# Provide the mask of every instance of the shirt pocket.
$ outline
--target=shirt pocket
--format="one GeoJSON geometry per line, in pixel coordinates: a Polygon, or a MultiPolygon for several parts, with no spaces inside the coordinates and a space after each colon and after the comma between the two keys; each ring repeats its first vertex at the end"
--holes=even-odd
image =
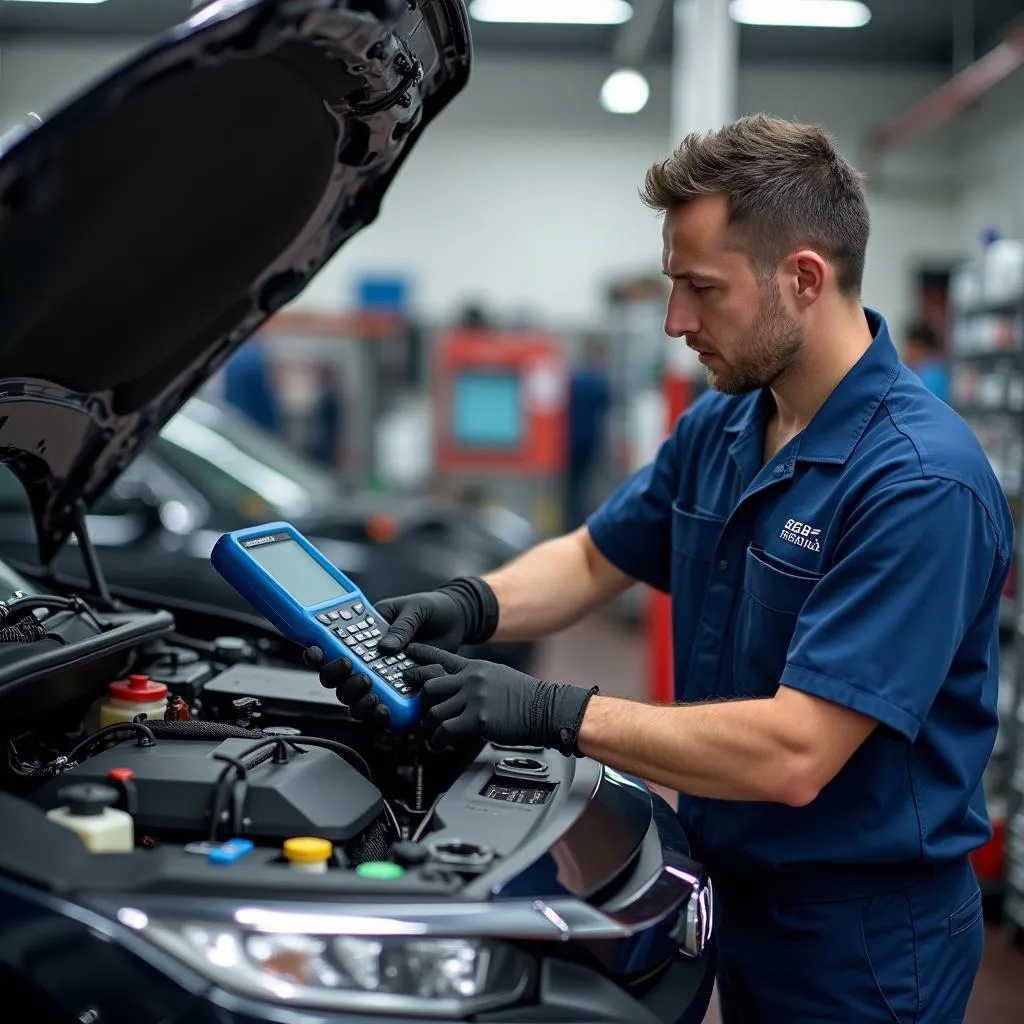
{"type": "Polygon", "coordinates": [[[736,694],[750,696],[772,696],[776,692],[785,664],[799,614],[814,587],[822,577],[815,572],[785,566],[762,551],[751,546],[746,551],[743,584],[738,603],[734,635],[733,674],[736,694]]]}
{"type": "Polygon", "coordinates": [[[684,510],[678,501],[673,503],[671,589],[672,598],[673,650],[677,699],[684,699],[686,667],[689,663],[712,560],[725,523],[725,518],[684,510]]]}

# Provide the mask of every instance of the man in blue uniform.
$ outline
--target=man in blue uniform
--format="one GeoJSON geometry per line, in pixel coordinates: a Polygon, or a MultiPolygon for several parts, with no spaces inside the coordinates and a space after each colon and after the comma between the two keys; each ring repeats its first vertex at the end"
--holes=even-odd
{"type": "MultiPolygon", "coordinates": [[[[379,605],[394,624],[381,649],[408,647],[428,710],[425,727],[436,746],[476,739],[539,745],[589,756],[673,790],[694,851],[717,881],[719,984],[725,1021],[747,1023],[962,1021],[983,945],[980,893],[966,855],[990,836],[981,780],[997,731],[997,618],[1013,544],[1009,507],[982,451],[966,425],[901,364],[882,316],[861,306],[860,289],[869,225],[862,180],[819,128],[759,116],[739,120],[716,133],[691,137],[646,176],[645,200],[664,214],[663,266],[671,285],[665,328],[700,354],[711,387],[680,420],[652,463],[632,477],[575,533],[543,544],[485,579],[458,579],[432,593],[402,597],[379,605]],[[676,704],[667,706],[608,697],[448,653],[464,642],[524,638],[560,629],[608,601],[637,579],[672,594],[676,704]]],[[[384,717],[366,683],[340,658],[320,673],[359,718],[384,717]]]]}
{"type": "Polygon", "coordinates": [[[912,369],[926,387],[939,397],[948,402],[950,390],[949,369],[943,354],[940,340],[934,331],[925,323],[919,323],[911,326],[906,335],[902,354],[905,365],[912,369]]]}
{"type": "Polygon", "coordinates": [[[271,432],[277,432],[280,420],[277,397],[273,385],[269,358],[261,342],[257,339],[241,347],[230,358],[224,368],[224,401],[258,425],[271,432]]]}
{"type": "Polygon", "coordinates": [[[569,404],[566,473],[565,518],[567,530],[581,526],[587,517],[589,494],[592,478],[604,445],[606,421],[611,401],[610,389],[605,369],[605,348],[595,339],[589,339],[584,343],[581,362],[571,372],[569,384],[569,404]]]}

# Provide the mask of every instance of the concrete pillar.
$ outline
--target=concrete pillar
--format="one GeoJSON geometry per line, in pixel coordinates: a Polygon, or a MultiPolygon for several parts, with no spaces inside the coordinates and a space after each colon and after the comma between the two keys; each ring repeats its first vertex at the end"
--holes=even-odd
{"type": "Polygon", "coordinates": [[[672,72],[671,122],[670,144],[674,149],[688,132],[717,129],[735,117],[738,68],[738,27],[728,15],[729,0],[674,0],[674,30],[672,72]]]}
{"type": "MultiPolygon", "coordinates": [[[[669,149],[674,150],[689,132],[717,129],[735,117],[738,52],[738,31],[728,14],[728,0],[674,0],[674,25],[670,137],[669,149]]],[[[652,591],[647,613],[648,657],[648,684],[651,698],[669,703],[674,698],[671,603],[667,596],[652,591]]],[[[667,414],[666,429],[670,430],[695,396],[703,371],[696,355],[680,340],[665,338],[665,378],[663,382],[664,409],[667,414]]]]}

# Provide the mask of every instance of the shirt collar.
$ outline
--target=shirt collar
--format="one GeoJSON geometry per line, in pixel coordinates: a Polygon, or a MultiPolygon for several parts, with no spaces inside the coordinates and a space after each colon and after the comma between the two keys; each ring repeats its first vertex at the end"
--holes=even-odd
{"type": "MultiPolygon", "coordinates": [[[[882,401],[890,390],[899,372],[900,361],[884,318],[872,309],[865,308],[864,312],[874,341],[854,366],[838,384],[798,438],[798,460],[844,464],[852,453],[882,401]]],[[[764,388],[740,401],[724,428],[727,433],[742,434],[764,424],[772,405],[769,389],[764,388]]]]}

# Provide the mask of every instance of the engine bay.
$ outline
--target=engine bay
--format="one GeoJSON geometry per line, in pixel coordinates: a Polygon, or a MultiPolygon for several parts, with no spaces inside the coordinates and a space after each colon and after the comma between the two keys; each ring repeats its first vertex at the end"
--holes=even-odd
{"type": "MultiPolygon", "coordinates": [[[[492,892],[504,885],[511,892],[520,873],[561,842],[569,855],[544,883],[554,893],[596,893],[635,859],[650,824],[649,803],[626,811],[615,839],[599,854],[574,852],[564,833],[600,788],[601,767],[538,749],[484,747],[459,753],[430,751],[415,732],[393,734],[357,724],[313,671],[301,666],[298,650],[266,629],[199,637],[185,633],[166,609],[102,611],[83,598],[19,592],[4,608],[6,642],[0,643],[0,738],[5,752],[0,789],[17,810],[7,825],[45,836],[46,857],[22,844],[0,843],[0,868],[23,875],[64,856],[78,863],[85,852],[93,880],[113,871],[111,853],[132,853],[151,889],[192,892],[197,884],[281,886],[286,890],[400,882],[402,890],[456,891],[477,882],[492,892]]],[[[202,620],[207,633],[215,627],[208,612],[202,620]]]]}
{"type": "MultiPolygon", "coordinates": [[[[22,904],[42,901],[140,930],[202,971],[221,970],[206,945],[222,934],[188,922],[229,921],[226,941],[261,944],[257,932],[309,928],[442,930],[496,937],[494,969],[511,988],[501,998],[524,999],[523,949],[547,962],[578,961],[640,994],[704,951],[713,919],[710,887],[703,868],[693,861],[676,815],[641,783],[595,761],[533,747],[505,747],[489,743],[462,752],[430,750],[416,729],[395,733],[358,724],[301,659],[301,649],[259,621],[182,602],[82,592],[53,575],[32,584],[0,567],[0,679],[0,887],[22,904]]],[[[707,963],[701,959],[691,981],[702,985],[707,963]]],[[[230,987],[241,983],[230,970],[222,980],[230,987]]]]}

